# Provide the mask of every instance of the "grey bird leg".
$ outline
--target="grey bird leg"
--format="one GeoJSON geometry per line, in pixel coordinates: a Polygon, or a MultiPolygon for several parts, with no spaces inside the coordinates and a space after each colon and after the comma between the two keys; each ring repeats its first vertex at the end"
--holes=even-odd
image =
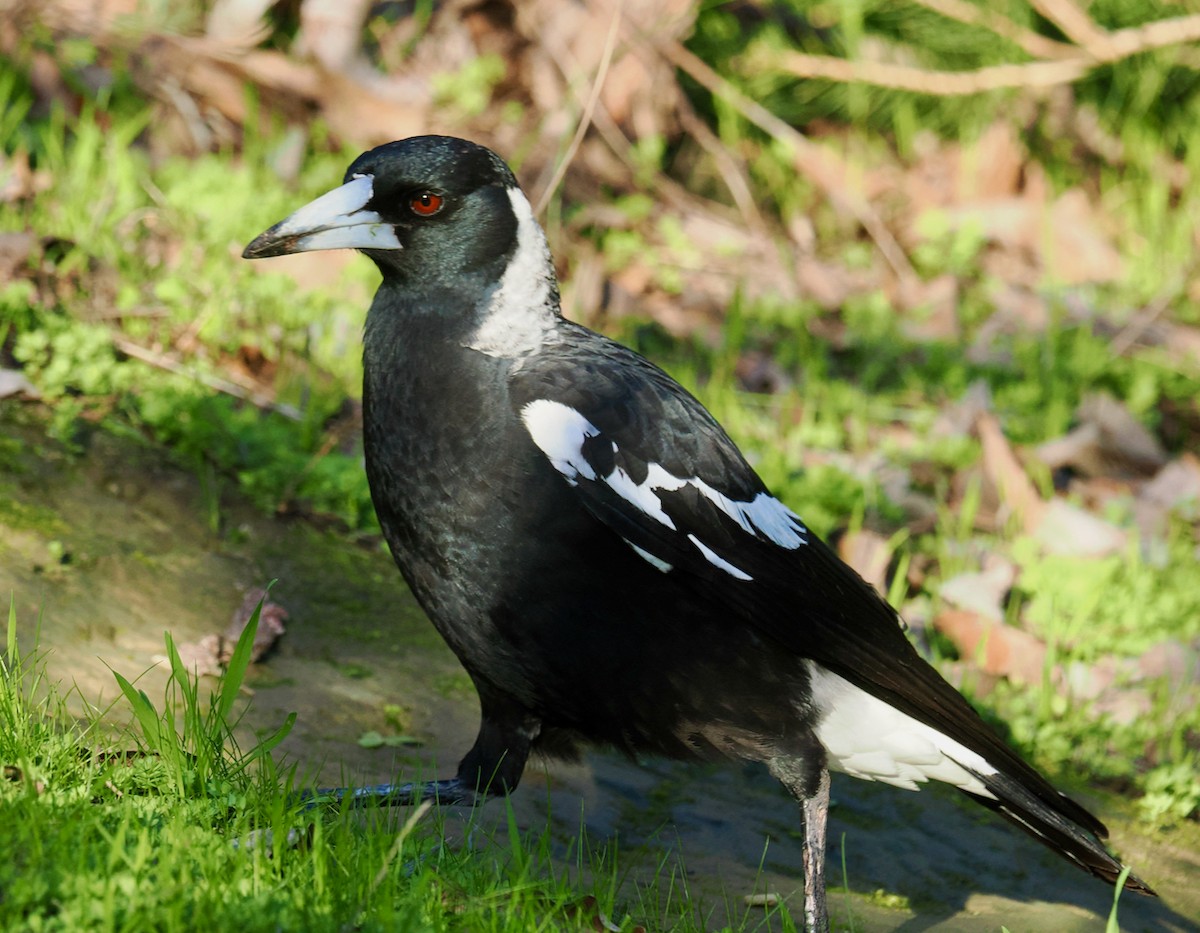
{"type": "Polygon", "coordinates": [[[830,928],[826,899],[825,872],[825,856],[827,817],[830,799],[830,774],[823,760],[814,779],[813,769],[795,758],[773,758],[768,761],[769,772],[780,781],[800,804],[803,824],[802,856],[804,871],[804,928],[807,933],[828,933],[830,928]]]}

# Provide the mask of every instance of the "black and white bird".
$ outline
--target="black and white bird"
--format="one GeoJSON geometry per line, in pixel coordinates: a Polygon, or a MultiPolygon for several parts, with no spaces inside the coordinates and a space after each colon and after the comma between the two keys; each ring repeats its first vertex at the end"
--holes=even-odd
{"type": "MultiPolygon", "coordinates": [[[[581,741],[679,759],[762,761],[802,805],[806,929],[827,930],[823,868],[830,769],[911,789],[929,780],[944,781],[1008,819],[1086,871],[1113,884],[1123,867],[1103,846],[1104,824],[1061,793],[1009,748],[907,641],[896,612],[765,487],[728,435],[699,402],[664,372],[632,351],[561,316],[554,266],[542,231],[510,168],[491,150],[461,139],[426,135],[377,147],[353,161],[342,184],[258,236],[244,251],[247,259],[345,247],[363,250],[383,275],[365,324],[363,409],[366,470],[382,531],[406,581],[479,690],[482,718],[478,737],[453,778],[417,785],[383,785],[355,792],[393,803],[429,798],[467,803],[516,788],[530,752],[570,756],[581,741]]],[[[1125,886],[1149,894],[1150,886],[1130,875],[1125,886]]]]}

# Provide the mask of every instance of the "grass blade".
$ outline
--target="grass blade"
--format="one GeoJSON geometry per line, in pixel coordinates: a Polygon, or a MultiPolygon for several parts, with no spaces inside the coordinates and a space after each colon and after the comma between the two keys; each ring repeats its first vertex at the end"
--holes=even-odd
{"type": "Polygon", "coordinates": [[[1120,896],[1122,892],[1127,878],[1130,873],[1130,866],[1124,866],[1121,871],[1116,881],[1112,907],[1106,923],[1105,933],[1120,933],[1120,928],[1118,920],[1118,907],[1120,896]]]}
{"type": "Polygon", "coordinates": [[[138,689],[119,672],[112,671],[120,689],[128,701],[141,728],[147,744],[153,751],[161,750],[161,721],[153,704],[145,693],[138,689]]]}
{"type": "Polygon", "coordinates": [[[261,613],[266,597],[265,592],[238,639],[237,643],[220,682],[218,695],[216,699],[216,711],[218,719],[223,722],[227,722],[242,685],[251,659],[253,647],[261,613]]]}

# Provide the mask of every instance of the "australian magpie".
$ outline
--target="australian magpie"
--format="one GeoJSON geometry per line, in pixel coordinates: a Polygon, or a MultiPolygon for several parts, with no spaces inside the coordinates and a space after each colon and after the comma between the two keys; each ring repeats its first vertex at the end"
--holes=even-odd
{"type": "MultiPolygon", "coordinates": [[[[359,248],[383,274],[365,323],[363,412],[366,471],[381,527],[404,578],[479,690],[482,718],[478,737],[453,778],[415,785],[383,785],[355,792],[392,803],[428,799],[466,803],[515,789],[531,751],[570,756],[581,741],[681,759],[745,759],[763,762],[802,805],[806,928],[827,930],[823,869],[830,769],[911,789],[931,779],[949,783],[1101,879],[1114,883],[1123,866],[1104,848],[1105,826],[1086,809],[1061,794],[1007,746],[907,641],[895,611],[767,489],[721,426],[684,388],[642,356],[561,316],[556,276],[545,237],[510,168],[491,150],[455,137],[423,136],[379,146],[352,162],[343,185],[306,205],[250,242],[247,259],[335,248],[359,248]]],[[[1130,875],[1126,886],[1150,894],[1150,886],[1130,875]]]]}

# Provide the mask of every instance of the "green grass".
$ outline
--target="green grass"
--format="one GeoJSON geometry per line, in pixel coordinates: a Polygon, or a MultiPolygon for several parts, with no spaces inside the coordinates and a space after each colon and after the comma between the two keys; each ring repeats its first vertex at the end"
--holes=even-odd
{"type": "MultiPolygon", "coordinates": [[[[316,125],[298,188],[280,184],[269,169],[275,141],[248,133],[241,151],[152,160],[135,142],[149,118],[130,98],[93,102],[74,118],[55,108],[42,120],[23,119],[33,95],[15,64],[0,62],[0,88],[9,91],[17,118],[0,118],[0,149],[27,152],[51,188],[32,200],[0,205],[0,230],[30,230],[47,239],[30,260],[52,278],[52,288],[22,276],[0,290],[0,340],[50,403],[56,434],[68,441],[87,434],[92,423],[168,446],[210,489],[210,525],[220,531],[220,490],[233,483],[267,511],[291,506],[338,518],[348,529],[376,529],[358,449],[328,427],[329,418],[360,391],[359,330],[377,274],[367,262],[349,262],[333,286],[302,290],[288,277],[239,260],[240,248],[252,235],[339,180],[350,154],[331,150],[316,125]],[[221,375],[236,356],[253,350],[276,369],[271,390],[299,413],[293,420],[212,391],[196,376],[166,372],[119,352],[113,335],[166,353],[198,375],[221,375]]],[[[617,335],[670,368],[731,431],[766,482],[821,534],[866,522],[896,532],[906,517],[889,499],[876,467],[921,471],[922,491],[943,502],[956,474],[978,462],[979,446],[970,436],[940,437],[929,431],[940,411],[978,381],[987,384],[1009,439],[1032,444],[1066,431],[1083,396],[1110,391],[1153,428],[1169,406],[1187,412],[1200,392],[1200,372],[1169,364],[1152,350],[1113,355],[1110,338],[1095,322],[1071,322],[1063,311],[1044,333],[999,336],[993,363],[972,363],[966,350],[988,312],[987,283],[977,267],[979,244],[965,232],[914,255],[924,276],[953,272],[963,283],[964,332],[957,341],[912,342],[881,293],[858,296],[841,312],[847,336],[836,348],[810,332],[825,312],[810,303],[734,301],[717,345],[669,340],[652,323],[632,321],[617,335]],[[734,389],[736,363],[748,347],[766,352],[792,384],[774,396],[755,396],[734,389]],[[894,447],[887,430],[897,424],[910,429],[912,443],[894,447]]],[[[928,556],[936,570],[930,585],[970,566],[980,548],[1010,554],[1024,570],[1016,601],[1064,663],[1133,657],[1157,640],[1195,638],[1199,596],[1184,523],[1175,534],[1164,566],[1147,566],[1136,557],[1043,561],[1014,538],[977,536],[960,517],[904,544],[904,560],[928,556]]],[[[1200,766],[1200,713],[1162,706],[1161,727],[1143,720],[1123,725],[1079,707],[1057,715],[1051,698],[1002,688],[985,700],[988,715],[1014,722],[1013,738],[1050,770],[1154,788],[1153,814],[1182,813],[1197,794],[1178,769],[1200,766]],[[1113,768],[1116,760],[1137,761],[1130,769],[1113,768]]],[[[653,208],[646,195],[630,195],[617,202],[634,224],[629,230],[594,231],[610,262],[638,252],[668,280],[683,243],[665,218],[651,229],[673,261],[660,261],[638,226],[653,208]]],[[[1181,212],[1155,210],[1152,190],[1122,229],[1167,266],[1178,266],[1181,212]]],[[[1105,297],[1116,306],[1141,289],[1136,268],[1105,297]]],[[[834,236],[848,256],[863,245],[834,236]]],[[[763,194],[785,210],[775,187],[763,194]]]]}
{"type": "MultiPolygon", "coordinates": [[[[650,321],[626,321],[617,335],[669,368],[726,424],[766,482],[821,534],[866,522],[894,534],[901,560],[929,563],[928,591],[992,551],[1016,561],[1022,577],[1006,611],[1021,615],[1062,665],[1132,660],[1155,643],[1200,637],[1194,516],[1180,516],[1153,563],[1138,550],[1098,560],[1046,558],[1016,534],[974,532],[978,487],[930,533],[905,539],[904,514],[888,497],[879,469],[920,470],[919,490],[944,503],[955,477],[980,461],[975,439],[931,432],[938,413],[980,381],[988,387],[1008,438],[1029,445],[1063,433],[1087,393],[1109,391],[1153,430],[1188,412],[1169,442],[1173,455],[1196,445],[1200,372],[1151,348],[1113,354],[1111,332],[1149,301],[1165,301],[1164,317],[1195,325],[1200,317],[1185,288],[1195,278],[1194,218],[1200,207],[1200,130],[1192,118],[1200,83],[1165,50],[1098,71],[1073,89],[1078,106],[1091,107],[1125,152],[1115,165],[1079,153],[1046,106],[1021,125],[1020,138],[1055,187],[1083,186],[1118,223],[1111,234],[1127,266],[1120,280],[1084,295],[1091,317],[1069,315],[1070,293],[1051,293],[1046,331],[1000,335],[986,364],[971,362],[967,351],[994,309],[979,233],[928,216],[910,256],[921,278],[956,277],[961,337],[914,343],[881,292],[855,296],[837,313],[846,335],[836,348],[813,331],[830,314],[811,302],[735,301],[715,343],[671,340],[650,321]],[[791,383],[778,395],[758,396],[735,390],[736,363],[747,348],[766,352],[791,383]],[[1191,169],[1182,187],[1160,169],[1166,157],[1191,169]],[[912,430],[912,443],[897,446],[887,431],[898,424],[912,430]]],[[[50,186],[31,200],[0,203],[0,232],[31,231],[39,237],[26,274],[0,286],[0,346],[46,396],[57,436],[82,445],[94,425],[166,446],[207,483],[213,531],[221,531],[220,491],[233,484],[267,511],[296,504],[355,529],[376,529],[358,450],[328,423],[360,391],[359,332],[377,274],[367,261],[350,262],[332,285],[301,290],[290,277],[240,261],[248,238],[338,181],[353,154],[331,145],[318,120],[310,125],[299,183],[283,184],[271,169],[281,134],[246,130],[240,150],[153,160],[143,145],[149,105],[125,78],[70,116],[59,107],[37,117],[25,62],[0,59],[0,152],[28,157],[50,186]],[[202,381],[254,353],[274,369],[269,389],[299,415],[293,420],[210,390],[202,381]],[[166,353],[190,374],[169,373],[120,353],[113,336],[166,353]]],[[[240,752],[231,740],[240,672],[226,674],[211,705],[176,665],[169,698],[154,703],[126,682],[123,696],[138,729],[113,739],[96,722],[68,723],[33,657],[18,656],[10,627],[0,751],[15,775],[0,786],[4,825],[17,826],[16,864],[0,868],[0,925],[137,929],[152,915],[161,928],[185,928],[198,917],[232,927],[364,927],[520,929],[559,924],[581,896],[573,881],[552,875],[545,837],[493,840],[487,859],[444,845],[433,813],[406,829],[403,813],[318,820],[307,845],[274,853],[235,851],[228,842],[265,827],[282,836],[308,824],[287,802],[289,780],[264,743],[240,752]],[[79,750],[128,747],[146,752],[125,760],[79,750]],[[412,876],[397,869],[420,859],[412,876]]],[[[839,5],[790,3],[821,29],[797,37],[778,16],[747,28],[728,3],[703,4],[691,46],[747,93],[796,125],[827,119],[850,125],[850,150],[864,162],[905,165],[920,131],[968,141],[1012,108],[1012,94],[942,101],[789,78],[771,70],[771,55],[786,46],[847,55],[867,39],[911,51],[928,67],[969,68],[1014,59],[1014,50],[915,6],[875,2],[839,5]]],[[[1124,722],[1046,684],[999,685],[977,704],[1024,752],[1061,782],[1141,791],[1141,816],[1149,827],[1195,818],[1200,806],[1200,703],[1163,683],[1143,685],[1150,707],[1124,722]]],[[[823,253],[849,268],[870,265],[870,251],[796,173],[789,153],[753,130],[731,108],[683,82],[699,112],[749,167],[754,198],[774,220],[810,216],[823,253]]],[[[574,230],[600,247],[611,272],[639,257],[667,295],[681,291],[682,272],[704,262],[671,216],[657,217],[651,182],[678,154],[674,143],[646,137],[633,152],[642,189],[612,197],[628,224],[574,230]]],[[[480,59],[477,68],[438,84],[442,101],[467,115],[486,105],[499,73],[494,59],[480,59]]],[[[693,913],[684,876],[665,862],[643,902],[619,915],[645,918],[665,903],[693,913]]],[[[580,841],[576,876],[598,876],[600,908],[612,918],[614,866],[580,841]]],[[[1091,6],[1096,20],[1113,27],[1149,17],[1146,4],[1091,6]]],[[[56,53],[82,66],[96,56],[79,40],[56,53]]],[[[1008,14],[1038,29],[1032,8],[1014,2],[1008,14]]],[[[1112,520],[1131,531],[1132,515],[1118,502],[1112,520]]],[[[464,684],[450,676],[441,689],[458,696],[464,684]]],[[[935,637],[935,662],[952,652],[935,637]]],[[[723,197],[712,178],[698,188],[723,197]]]]}
{"type": "Polygon", "coordinates": [[[57,686],[46,683],[43,659],[17,645],[15,608],[9,611],[6,654],[0,664],[0,811],[6,831],[7,856],[0,863],[0,929],[45,930],[341,929],[522,931],[569,928],[597,913],[614,918],[617,875],[609,853],[591,851],[582,837],[564,859],[546,834],[520,832],[510,817],[504,837],[447,842],[439,815],[425,807],[409,810],[332,813],[302,810],[292,791],[295,773],[276,764],[271,751],[291,727],[291,719],[247,749],[240,749],[233,733],[244,704],[240,696],[256,620],[248,626],[229,665],[209,696],[184,668],[168,636],[167,646],[172,672],[164,697],[154,701],[118,672],[121,701],[79,722],[66,715],[57,686]],[[131,713],[130,727],[112,725],[131,713]]]}

